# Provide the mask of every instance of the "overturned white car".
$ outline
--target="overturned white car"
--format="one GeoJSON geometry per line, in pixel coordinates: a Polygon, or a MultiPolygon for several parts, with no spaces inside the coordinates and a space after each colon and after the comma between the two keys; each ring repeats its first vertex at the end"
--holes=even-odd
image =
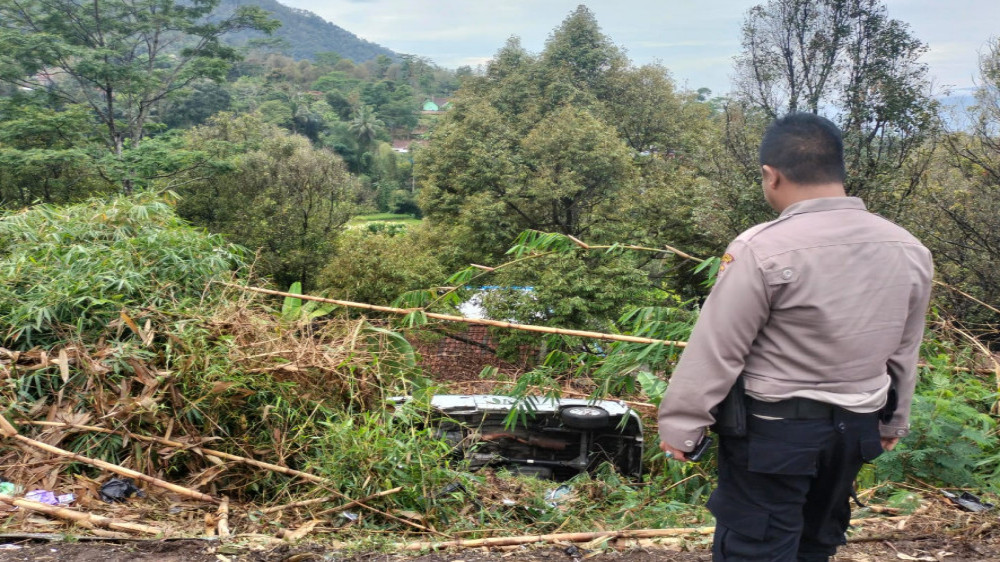
{"type": "Polygon", "coordinates": [[[440,436],[455,447],[456,456],[468,462],[469,469],[474,471],[486,467],[505,467],[516,472],[549,479],[564,480],[585,471],[592,470],[604,462],[610,462],[622,475],[641,480],[643,448],[642,423],[637,413],[621,402],[604,400],[529,398],[522,400],[516,426],[505,425],[508,416],[519,403],[515,398],[495,395],[436,395],[431,398],[431,407],[435,415],[433,422],[440,436]]]}

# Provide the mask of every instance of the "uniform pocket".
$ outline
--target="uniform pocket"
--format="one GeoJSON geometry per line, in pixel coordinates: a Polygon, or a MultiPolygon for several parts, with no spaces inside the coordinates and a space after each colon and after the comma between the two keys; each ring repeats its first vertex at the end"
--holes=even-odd
{"type": "Polygon", "coordinates": [[[736,500],[715,492],[710,498],[706,505],[719,524],[741,535],[760,541],[766,537],[770,521],[770,514],[758,507],[736,500]]]}
{"type": "Polygon", "coordinates": [[[817,474],[820,449],[800,444],[792,443],[755,436],[749,440],[748,455],[748,471],[766,474],[785,475],[812,476],[817,474]]]}

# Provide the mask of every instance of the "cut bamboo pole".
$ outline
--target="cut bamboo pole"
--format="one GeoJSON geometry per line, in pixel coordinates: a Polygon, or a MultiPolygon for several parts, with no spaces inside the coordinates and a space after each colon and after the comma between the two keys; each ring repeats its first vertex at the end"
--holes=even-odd
{"type": "Polygon", "coordinates": [[[18,432],[3,415],[0,415],[0,435],[7,437],[14,437],[18,435],[18,432]]]}
{"type": "Polygon", "coordinates": [[[314,530],[323,521],[316,519],[307,522],[297,529],[293,531],[282,529],[277,534],[278,537],[290,542],[296,541],[304,537],[314,530]]]}
{"type": "MultiPolygon", "coordinates": [[[[714,533],[714,527],[703,527],[656,529],[646,529],[590,532],[562,533],[543,535],[529,535],[510,537],[495,537],[480,539],[461,539],[442,542],[422,541],[396,544],[395,551],[403,551],[434,550],[452,548],[471,548],[513,546],[537,543],[572,542],[587,542],[602,539],[648,539],[668,537],[680,537],[690,535],[710,535],[714,533]]],[[[859,526],[874,522],[898,521],[908,517],[885,517],[879,518],[851,519],[850,526],[859,526]]]]}
{"type": "Polygon", "coordinates": [[[416,551],[428,549],[465,548],[493,547],[522,545],[536,543],[569,542],[585,542],[601,539],[634,539],[668,537],[675,537],[689,535],[708,535],[714,533],[714,527],[700,527],[698,528],[652,529],[590,532],[562,533],[543,535],[530,535],[511,537],[496,537],[480,539],[464,539],[442,542],[421,541],[397,545],[396,550],[403,551],[416,551]]]}
{"type": "Polygon", "coordinates": [[[87,457],[20,435],[12,425],[6,420],[4,416],[0,415],[3,421],[0,425],[0,433],[4,436],[34,448],[110,471],[120,475],[145,481],[155,486],[195,499],[212,503],[220,503],[217,499],[197,491],[167,482],[151,476],[97,459],[87,457]]]}
{"type": "Polygon", "coordinates": [[[218,524],[217,526],[219,538],[227,538],[231,536],[231,533],[229,527],[229,497],[224,495],[217,511],[218,524]]]}
{"type": "Polygon", "coordinates": [[[0,501],[11,505],[38,512],[58,518],[72,521],[87,527],[94,526],[113,530],[156,535],[160,535],[164,533],[162,529],[138,523],[122,522],[98,515],[76,511],[66,508],[0,494],[0,501]]]}
{"type": "MultiPolygon", "coordinates": [[[[649,344],[658,343],[678,347],[685,347],[688,342],[655,339],[624,335],[577,330],[573,330],[532,325],[521,324],[485,319],[478,319],[428,312],[423,312],[425,317],[448,321],[505,328],[533,332],[572,336],[610,341],[618,341],[632,343],[644,343],[649,344]]],[[[367,304],[291,293],[224,282],[217,283],[247,291],[255,292],[277,296],[295,298],[338,305],[351,308],[356,308],[395,314],[408,314],[422,310],[414,308],[408,309],[367,304]]]]}
{"type": "Polygon", "coordinates": [[[142,441],[151,442],[186,450],[191,450],[220,458],[250,465],[320,483],[326,483],[330,481],[312,474],[281,466],[195,445],[185,444],[180,442],[158,437],[141,435],[125,431],[116,431],[100,427],[62,422],[55,422],[28,420],[20,420],[20,423],[50,427],[61,427],[101,433],[125,436],[142,441]]]}

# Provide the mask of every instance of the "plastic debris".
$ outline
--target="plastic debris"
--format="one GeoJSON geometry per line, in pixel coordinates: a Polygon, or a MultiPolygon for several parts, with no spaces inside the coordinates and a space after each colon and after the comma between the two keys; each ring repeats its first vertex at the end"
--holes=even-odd
{"type": "Polygon", "coordinates": [[[351,522],[354,522],[358,520],[360,516],[354,512],[345,511],[341,513],[341,516],[351,522]]]}
{"type": "Polygon", "coordinates": [[[28,500],[51,505],[56,505],[59,503],[54,493],[50,491],[42,489],[37,489],[26,493],[24,497],[28,500]]]}
{"type": "Polygon", "coordinates": [[[65,494],[59,495],[56,498],[58,505],[63,505],[61,506],[69,505],[76,501],[76,495],[72,493],[65,494]]]}
{"type": "Polygon", "coordinates": [[[993,503],[985,502],[978,497],[968,492],[962,492],[959,496],[943,490],[940,492],[950,501],[964,510],[972,512],[982,512],[992,510],[995,506],[993,503]]]}
{"type": "Polygon", "coordinates": [[[134,493],[138,497],[145,497],[145,493],[134,485],[134,481],[130,478],[112,478],[103,484],[99,491],[100,498],[107,503],[123,502],[134,493]]]}
{"type": "Polygon", "coordinates": [[[24,547],[20,545],[10,544],[0,544],[0,550],[18,550],[23,548],[24,547]]]}
{"type": "Polygon", "coordinates": [[[558,487],[551,490],[546,494],[545,499],[547,503],[550,507],[556,507],[569,496],[572,491],[571,487],[567,485],[561,485],[558,487]]]}
{"type": "Polygon", "coordinates": [[[17,492],[17,488],[15,484],[3,480],[0,484],[0,494],[9,495],[15,495],[17,492]]]}

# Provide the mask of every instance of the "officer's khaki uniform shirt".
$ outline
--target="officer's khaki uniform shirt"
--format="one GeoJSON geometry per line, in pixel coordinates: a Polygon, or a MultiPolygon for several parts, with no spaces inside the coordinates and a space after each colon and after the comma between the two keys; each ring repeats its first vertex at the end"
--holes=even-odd
{"type": "Polygon", "coordinates": [[[799,396],[821,400],[861,412],[872,412],[883,406],[890,383],[895,383],[900,403],[891,422],[880,427],[883,437],[906,436],[919,350],[930,292],[933,267],[930,252],[904,229],[867,211],[861,199],[850,197],[807,199],[787,207],[777,220],[755,226],[734,239],[723,257],[718,279],[703,308],[687,346],[669,382],[658,415],[661,440],[680,450],[690,451],[714,420],[709,411],[723,399],[736,379],[742,372],[748,394],[760,400],[779,400],[799,396]]]}

